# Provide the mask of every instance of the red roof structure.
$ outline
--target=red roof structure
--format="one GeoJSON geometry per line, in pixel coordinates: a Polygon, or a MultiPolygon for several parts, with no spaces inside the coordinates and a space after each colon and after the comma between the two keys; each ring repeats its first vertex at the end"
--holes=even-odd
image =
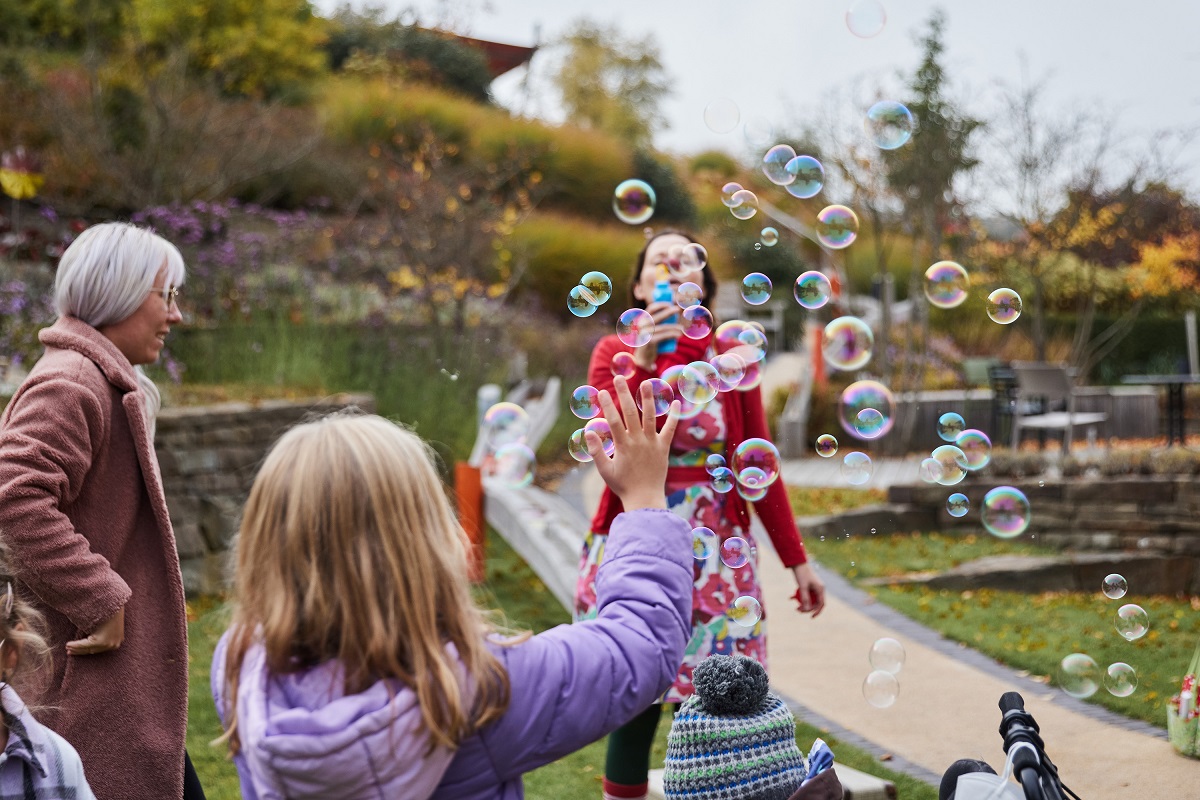
{"type": "Polygon", "coordinates": [[[450,33],[451,37],[467,45],[483,51],[487,61],[489,72],[494,79],[528,62],[537,50],[537,46],[529,47],[482,40],[450,33]]]}

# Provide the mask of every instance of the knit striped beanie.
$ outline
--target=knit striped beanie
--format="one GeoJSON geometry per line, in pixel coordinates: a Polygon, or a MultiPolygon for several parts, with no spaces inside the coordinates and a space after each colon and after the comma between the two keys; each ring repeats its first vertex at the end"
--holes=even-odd
{"type": "Polygon", "coordinates": [[[669,731],[664,777],[665,796],[670,800],[787,800],[798,790],[806,775],[805,761],[795,741],[795,721],[789,709],[770,691],[765,669],[750,657],[714,655],[704,660],[693,672],[694,694],[683,703],[669,731]]]}

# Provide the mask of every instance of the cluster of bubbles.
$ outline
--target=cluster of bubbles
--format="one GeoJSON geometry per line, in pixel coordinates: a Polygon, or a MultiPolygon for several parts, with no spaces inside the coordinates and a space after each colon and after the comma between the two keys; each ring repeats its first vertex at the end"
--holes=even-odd
{"type": "MultiPolygon", "coordinates": [[[[939,261],[926,270],[924,278],[924,293],[932,306],[943,309],[952,309],[962,304],[967,298],[970,285],[970,278],[965,268],[957,262],[949,261],[939,261]]],[[[1005,325],[1012,324],[1020,317],[1022,309],[1022,301],[1019,294],[1011,288],[997,288],[988,295],[985,305],[988,316],[994,322],[1005,325]]]]}
{"type": "MultiPolygon", "coordinates": [[[[1118,697],[1128,697],[1138,688],[1136,669],[1126,662],[1114,662],[1102,671],[1096,661],[1086,653],[1072,653],[1062,659],[1059,666],[1058,682],[1063,691],[1074,697],[1082,699],[1093,695],[1102,684],[1109,693],[1118,697]]],[[[1118,634],[1127,641],[1131,642],[1141,638],[1148,632],[1150,625],[1148,613],[1138,604],[1128,603],[1120,606],[1115,615],[1114,626],[1118,634]]],[[[1121,574],[1111,573],[1102,580],[1101,591],[1110,600],[1123,599],[1128,590],[1128,582],[1121,574]]]]}
{"type": "Polygon", "coordinates": [[[484,414],[483,425],[487,444],[492,457],[489,472],[494,479],[511,488],[521,488],[531,485],[536,469],[536,460],[534,452],[526,443],[531,427],[529,415],[523,407],[513,402],[500,402],[491,406],[484,414]]]}
{"type": "MultiPolygon", "coordinates": [[[[746,539],[735,536],[721,540],[719,535],[710,528],[699,526],[692,530],[693,555],[696,562],[705,562],[717,555],[725,567],[735,570],[745,567],[753,556],[752,547],[746,539]]],[[[762,607],[757,599],[749,595],[743,595],[734,599],[726,609],[726,616],[730,621],[743,627],[752,628],[758,623],[762,616],[762,607]]]]}
{"type": "Polygon", "coordinates": [[[608,301],[612,294],[612,283],[608,276],[602,272],[596,271],[590,271],[580,279],[580,283],[569,292],[567,305],[572,314],[578,317],[587,317],[593,315],[599,306],[608,301]]]}
{"type": "Polygon", "coordinates": [[[872,668],[863,683],[862,690],[864,698],[872,706],[881,709],[891,707],[895,702],[899,693],[899,683],[897,677],[907,659],[903,645],[897,639],[884,637],[875,641],[869,652],[869,662],[872,668]]]}
{"type": "Polygon", "coordinates": [[[721,188],[721,198],[724,205],[729,208],[732,215],[737,219],[746,220],[755,216],[758,210],[759,202],[756,194],[735,182],[728,182],[721,188]]]}

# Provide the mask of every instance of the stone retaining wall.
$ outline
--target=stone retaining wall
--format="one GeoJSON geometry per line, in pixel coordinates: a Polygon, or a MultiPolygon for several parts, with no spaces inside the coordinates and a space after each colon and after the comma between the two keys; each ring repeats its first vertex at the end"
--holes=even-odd
{"type": "Polygon", "coordinates": [[[1034,480],[1016,481],[968,481],[953,487],[923,485],[890,487],[888,502],[914,510],[918,516],[932,517],[937,531],[982,531],[979,515],[985,493],[996,485],[1013,485],[1022,490],[1030,500],[1032,513],[1029,531],[1038,541],[1051,546],[1091,551],[1133,551],[1171,555],[1200,555],[1200,481],[1194,476],[1142,476],[1125,478],[1082,479],[1051,482],[1034,480]],[[961,519],[952,518],[945,509],[946,498],[955,491],[961,491],[970,499],[971,511],[961,519]]]}
{"type": "Polygon", "coordinates": [[[158,418],[155,443],[180,558],[185,587],[189,595],[218,592],[226,585],[227,550],[238,527],[242,506],[263,457],[274,442],[292,426],[307,419],[353,406],[372,412],[375,404],[371,396],[342,394],[326,398],[301,401],[274,400],[255,403],[227,403],[208,406],[164,408],[158,418]]]}

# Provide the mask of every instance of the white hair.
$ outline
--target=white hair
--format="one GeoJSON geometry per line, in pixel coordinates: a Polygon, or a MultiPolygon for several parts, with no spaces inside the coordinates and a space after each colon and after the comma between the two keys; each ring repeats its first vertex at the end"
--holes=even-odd
{"type": "MultiPolygon", "coordinates": [[[[55,304],[58,314],[73,316],[95,328],[117,323],[131,316],[145,300],[148,292],[154,287],[158,272],[166,266],[166,285],[182,286],[185,276],[184,260],[177,247],[152,231],[122,222],[108,222],[95,225],[83,231],[64,252],[57,270],[55,285],[55,304]]],[[[158,389],[139,367],[137,371],[138,380],[146,396],[146,415],[153,438],[154,424],[161,401],[158,389]]]]}

